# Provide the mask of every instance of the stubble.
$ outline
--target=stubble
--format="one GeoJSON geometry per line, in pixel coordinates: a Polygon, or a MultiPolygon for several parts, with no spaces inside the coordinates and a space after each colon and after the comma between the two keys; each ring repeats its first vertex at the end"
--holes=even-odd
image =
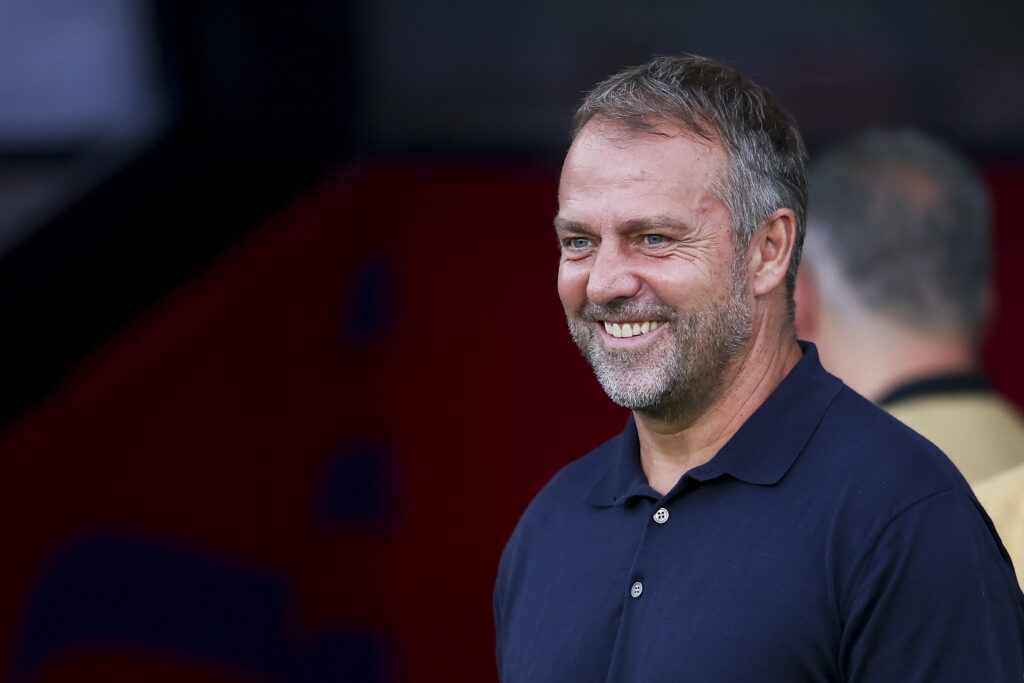
{"type": "Polygon", "coordinates": [[[731,292],[723,301],[710,301],[700,310],[679,311],[664,305],[643,304],[629,299],[615,300],[602,306],[589,302],[581,309],[567,316],[571,336],[593,369],[600,384],[611,400],[622,406],[656,418],[667,418],[699,412],[719,394],[727,364],[751,336],[751,317],[745,280],[733,271],[731,292]],[[605,319],[662,320],[670,337],[655,346],[632,350],[614,350],[607,347],[600,338],[596,323],[605,319]]]}

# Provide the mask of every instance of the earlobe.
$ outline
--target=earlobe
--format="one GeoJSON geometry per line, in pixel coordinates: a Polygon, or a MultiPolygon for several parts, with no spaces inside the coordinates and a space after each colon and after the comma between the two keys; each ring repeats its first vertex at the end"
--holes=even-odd
{"type": "Polygon", "coordinates": [[[790,209],[778,209],[769,216],[756,231],[751,244],[752,270],[752,291],[755,296],[762,296],[775,290],[783,283],[787,274],[795,240],[795,217],[790,209]]]}

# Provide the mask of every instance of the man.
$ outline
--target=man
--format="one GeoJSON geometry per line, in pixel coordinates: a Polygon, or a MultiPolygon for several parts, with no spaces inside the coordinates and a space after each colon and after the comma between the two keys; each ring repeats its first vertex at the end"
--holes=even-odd
{"type": "Polygon", "coordinates": [[[972,484],[1024,461],[1024,423],[1010,404],[994,393],[979,370],[978,345],[991,306],[990,211],[986,188],[970,164],[941,142],[914,130],[877,130],[861,133],[833,147],[817,160],[810,172],[811,203],[808,218],[811,228],[797,289],[797,319],[800,336],[817,344],[824,366],[942,449],[972,484]]]}
{"type": "Polygon", "coordinates": [[[812,681],[1022,681],[1024,603],[1001,545],[959,473],[937,449],[821,370],[814,346],[797,344],[792,315],[792,289],[802,238],[806,198],[804,149],[796,128],[768,92],[717,62],[697,57],[665,58],[613,75],[588,95],[575,116],[573,140],[563,166],[555,225],[562,252],[557,284],[572,335],[611,399],[633,410],[623,433],[564,469],[542,490],[526,510],[503,553],[495,590],[498,668],[503,682],[812,681]]]}
{"type": "Polygon", "coordinates": [[[1024,586],[1024,463],[1000,472],[977,483],[973,487],[979,500],[983,505],[993,521],[1014,564],[1019,584],[1024,586]]]}

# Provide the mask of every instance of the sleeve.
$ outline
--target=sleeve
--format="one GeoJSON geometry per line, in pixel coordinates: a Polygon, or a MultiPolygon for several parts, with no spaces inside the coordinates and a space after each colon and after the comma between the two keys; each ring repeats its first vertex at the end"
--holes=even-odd
{"type": "Polygon", "coordinates": [[[970,681],[1020,683],[1024,677],[1024,599],[997,538],[973,498],[963,490],[946,490],[913,503],[888,522],[857,568],[842,609],[844,622],[838,663],[850,683],[889,681],[908,683],[970,681]]]}
{"type": "Polygon", "coordinates": [[[507,620],[508,614],[508,602],[511,590],[510,582],[513,562],[518,545],[519,533],[519,525],[517,525],[501,554],[492,599],[492,606],[495,630],[495,656],[499,680],[506,680],[504,664],[504,659],[506,640],[508,636],[507,620]]]}

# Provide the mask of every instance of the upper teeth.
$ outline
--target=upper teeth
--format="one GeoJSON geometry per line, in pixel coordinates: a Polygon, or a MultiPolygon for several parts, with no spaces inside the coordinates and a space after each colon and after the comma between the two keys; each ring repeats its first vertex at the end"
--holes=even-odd
{"type": "Polygon", "coordinates": [[[657,328],[662,323],[659,321],[641,321],[635,322],[614,323],[604,322],[605,329],[608,333],[617,338],[628,338],[634,336],[639,336],[657,328]]]}

